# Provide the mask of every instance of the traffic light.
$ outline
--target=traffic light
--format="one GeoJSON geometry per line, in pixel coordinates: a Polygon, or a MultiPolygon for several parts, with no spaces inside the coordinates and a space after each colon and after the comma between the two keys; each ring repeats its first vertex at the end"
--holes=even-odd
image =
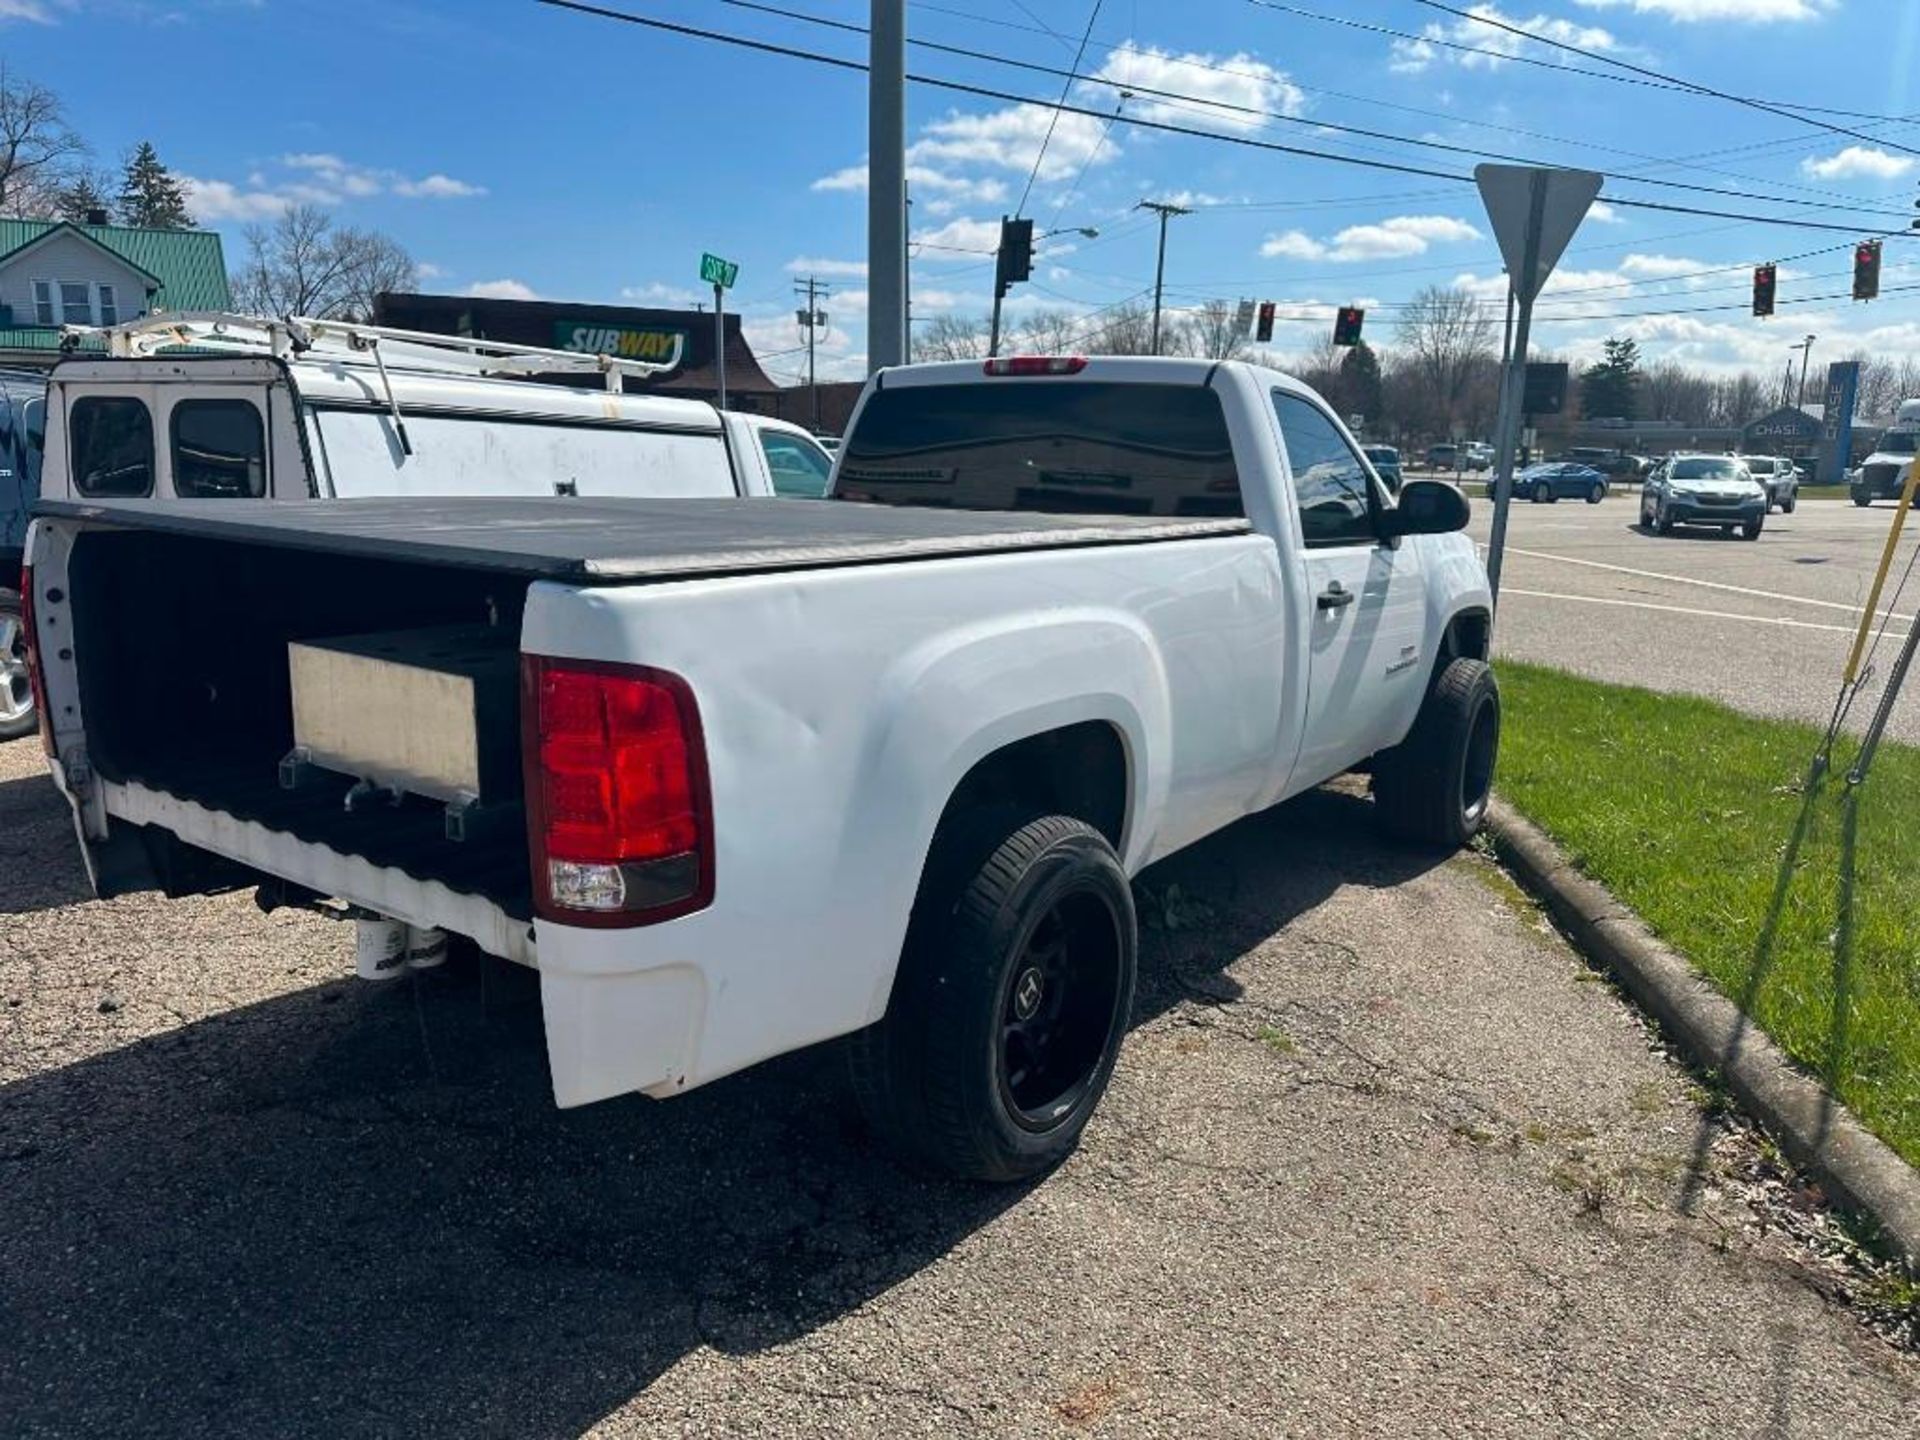
{"type": "Polygon", "coordinates": [[[1263,343],[1270,342],[1273,334],[1276,307],[1275,302],[1267,301],[1261,303],[1258,310],[1258,317],[1255,335],[1256,341],[1263,343]]]}
{"type": "Polygon", "coordinates": [[[1004,296],[1013,284],[1029,279],[1032,270],[1033,224],[1032,219],[1009,219],[1003,218],[998,249],[996,253],[996,281],[999,295],[1004,296]]]}
{"type": "Polygon", "coordinates": [[[1753,274],[1752,314],[1756,317],[1770,316],[1775,312],[1776,265],[1770,262],[1756,267],[1753,274]]]}
{"type": "Polygon", "coordinates": [[[1877,297],[1879,290],[1881,255],[1881,241],[1872,240],[1859,243],[1855,249],[1852,292],[1855,301],[1869,300],[1877,297]]]}
{"type": "Polygon", "coordinates": [[[1352,346],[1360,343],[1365,310],[1357,307],[1341,307],[1337,313],[1334,331],[1334,345],[1339,346],[1352,346]]]}

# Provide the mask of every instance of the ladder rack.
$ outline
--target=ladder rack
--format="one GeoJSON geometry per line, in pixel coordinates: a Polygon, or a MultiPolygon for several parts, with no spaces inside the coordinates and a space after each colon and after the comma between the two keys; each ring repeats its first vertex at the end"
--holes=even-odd
{"type": "Polygon", "coordinates": [[[438,334],[347,321],[291,316],[276,319],[211,311],[153,315],[113,327],[63,326],[63,335],[71,342],[83,338],[101,338],[110,357],[144,358],[178,346],[215,352],[309,359],[338,364],[474,375],[601,374],[609,391],[619,392],[623,375],[652,376],[670,371],[676,365],[469,337],[438,334]]]}

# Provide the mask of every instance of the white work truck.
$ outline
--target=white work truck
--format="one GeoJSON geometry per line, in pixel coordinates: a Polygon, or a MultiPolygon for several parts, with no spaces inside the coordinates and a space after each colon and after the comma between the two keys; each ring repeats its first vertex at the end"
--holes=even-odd
{"type": "Polygon", "coordinates": [[[100,895],[159,885],[172,895],[254,885],[263,904],[343,902],[353,914],[453,932],[539,972],[554,1096],[565,1107],[636,1091],[665,1098],[785,1051],[846,1035],[858,1090],[875,1127],[906,1155],[958,1175],[1007,1180],[1051,1165],[1072,1147],[1106,1086],[1133,1003],[1137,927],[1129,879],[1152,861],[1345,771],[1366,766],[1386,828],[1422,844],[1457,846],[1482,824],[1499,740],[1499,696],[1487,661],[1491,600],[1457,488],[1417,478],[1389,496],[1334,413],[1306,386],[1258,366],[1182,359],[1019,358],[880,371],[855,411],[828,500],[398,499],[322,502],[51,501],[31,535],[31,611],[50,753],[100,895]],[[150,635],[216,632],[222,644],[184,651],[150,635]]]}

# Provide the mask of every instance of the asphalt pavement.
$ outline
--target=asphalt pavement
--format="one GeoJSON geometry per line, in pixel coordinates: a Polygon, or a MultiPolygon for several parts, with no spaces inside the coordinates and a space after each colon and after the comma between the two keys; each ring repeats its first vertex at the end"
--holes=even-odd
{"type": "Polygon", "coordinates": [[[1628,1008],[1475,856],[1435,857],[1382,847],[1358,787],[1330,788],[1238,825],[1142,877],[1144,976],[1116,1082],[1078,1154],[1044,1181],[1015,1188],[960,1187],[901,1172],[853,1122],[834,1046],[788,1057],[663,1104],[633,1099],[562,1113],[551,1106],[532,977],[477,960],[381,988],[353,980],[345,927],[302,913],[259,914],[248,896],[89,901],[65,812],[30,740],[0,750],[0,1426],[10,1436],[670,1436],[1909,1436],[1920,1405],[1920,1361],[1838,1300],[1859,1278],[1795,1233],[1827,1225],[1816,1196],[1783,1180],[1751,1133],[1714,1112],[1628,1008]]]}
{"type": "MultiPolygon", "coordinates": [[[[1520,501],[1512,506],[1496,631],[1496,655],[1548,664],[1608,681],[1706,696],[1754,713],[1825,724],[1832,712],[1843,669],[1896,509],[1885,503],[1862,509],[1844,500],[1802,500],[1792,515],[1773,513],[1753,543],[1707,531],[1678,530],[1663,538],[1639,530],[1637,493],[1616,493],[1598,505],[1565,500],[1543,506],[1520,501]]],[[[1920,603],[1920,564],[1916,564],[1876,654],[1876,675],[1883,677],[1920,603]]],[[[1920,682],[1897,700],[1888,734],[1920,744],[1920,682]]],[[[1880,607],[1883,612],[1920,547],[1920,515],[1910,517],[1880,607]]],[[[1473,534],[1483,545],[1488,538],[1492,507],[1473,484],[1473,534]]],[[[1863,726],[1879,693],[1877,679],[1853,706],[1848,726],[1863,726]]]]}

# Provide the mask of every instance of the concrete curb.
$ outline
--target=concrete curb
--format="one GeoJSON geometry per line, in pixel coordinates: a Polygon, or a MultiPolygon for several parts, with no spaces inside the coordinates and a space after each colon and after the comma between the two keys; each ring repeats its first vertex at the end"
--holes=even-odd
{"type": "Polygon", "coordinates": [[[1489,830],[1498,856],[1589,957],[1606,967],[1700,1067],[1716,1070],[1733,1096],[1773,1134],[1792,1161],[1819,1176],[1832,1199],[1877,1224],[1888,1248],[1899,1253],[1910,1273],[1920,1274],[1920,1174],[1865,1128],[1824,1086],[1795,1066],[1764,1033],[1744,1019],[1736,1005],[1709,984],[1686,960],[1655,938],[1643,921],[1599,884],[1579,873],[1551,838],[1498,798],[1489,812],[1489,830]]]}

